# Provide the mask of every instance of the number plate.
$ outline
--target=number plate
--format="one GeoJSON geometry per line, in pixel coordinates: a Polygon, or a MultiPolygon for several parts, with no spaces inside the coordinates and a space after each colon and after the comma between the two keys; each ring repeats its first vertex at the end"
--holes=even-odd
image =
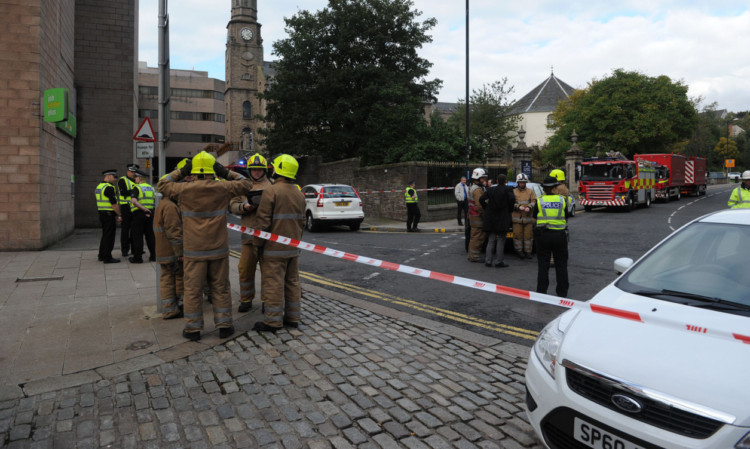
{"type": "Polygon", "coordinates": [[[334,202],[334,205],[337,206],[349,206],[350,202],[346,201],[337,201],[339,202],[334,202]]]}
{"type": "Polygon", "coordinates": [[[623,439],[584,421],[576,417],[574,420],[574,438],[578,441],[594,449],[642,449],[642,447],[623,439]]]}

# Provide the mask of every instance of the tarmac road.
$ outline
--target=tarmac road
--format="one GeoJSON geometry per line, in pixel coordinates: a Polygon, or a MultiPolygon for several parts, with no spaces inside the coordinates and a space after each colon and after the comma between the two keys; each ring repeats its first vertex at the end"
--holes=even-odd
{"type": "MultiPolygon", "coordinates": [[[[304,281],[341,291],[354,296],[471,330],[485,335],[528,346],[532,344],[540,330],[564,309],[556,307],[479,291],[430,279],[425,279],[303,251],[300,264],[304,281]]],[[[674,230],[693,219],[713,211],[726,208],[726,201],[734,185],[710,186],[706,197],[683,197],[679,202],[655,203],[648,209],[640,208],[630,212],[613,209],[599,208],[587,213],[581,211],[570,221],[569,298],[587,300],[615,278],[612,262],[619,257],[638,258],[674,230]]],[[[426,232],[416,234],[402,232],[403,223],[377,228],[384,230],[351,232],[345,227],[333,227],[316,233],[304,232],[303,241],[339,250],[387,261],[526,290],[534,290],[536,285],[537,260],[519,260],[514,254],[506,254],[506,261],[511,267],[502,269],[485,267],[483,263],[471,263],[466,260],[463,232],[434,233],[430,229],[452,226],[456,232],[455,222],[424,223],[420,225],[426,232]]],[[[551,286],[548,293],[554,294],[554,269],[550,269],[551,286]]],[[[239,250],[239,240],[233,235],[235,250],[239,250]]]]}

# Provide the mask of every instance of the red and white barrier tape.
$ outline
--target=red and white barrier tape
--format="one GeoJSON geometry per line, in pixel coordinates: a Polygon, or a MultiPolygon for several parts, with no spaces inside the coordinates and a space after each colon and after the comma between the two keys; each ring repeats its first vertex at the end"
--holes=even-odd
{"type": "Polygon", "coordinates": [[[304,250],[372,266],[480,290],[562,307],[572,309],[586,310],[591,312],[643,323],[651,323],[678,330],[746,343],[750,345],[750,336],[718,329],[712,329],[692,323],[687,323],[669,319],[650,316],[647,318],[636,312],[593,304],[588,302],[558,297],[520,289],[489,283],[385,261],[340,251],[243,226],[227,223],[228,228],[239,232],[304,250]]]}
{"type": "MultiPolygon", "coordinates": [[[[359,194],[383,193],[400,193],[405,191],[405,188],[400,190],[385,190],[373,191],[358,191],[359,194]]],[[[454,187],[437,187],[436,188],[414,189],[418,192],[425,191],[454,190],[454,187]]]]}

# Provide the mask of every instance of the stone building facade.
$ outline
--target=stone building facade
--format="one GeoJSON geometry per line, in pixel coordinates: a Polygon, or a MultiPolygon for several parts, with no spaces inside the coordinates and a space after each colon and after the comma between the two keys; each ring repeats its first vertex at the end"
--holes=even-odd
{"type": "Polygon", "coordinates": [[[263,125],[262,121],[257,119],[257,115],[262,114],[265,109],[257,95],[264,90],[266,82],[264,71],[263,41],[261,35],[261,24],[257,22],[258,16],[257,0],[232,0],[231,18],[227,26],[226,61],[225,75],[226,81],[225,101],[226,105],[226,142],[233,144],[234,154],[225,155],[225,159],[229,161],[240,159],[240,153],[252,153],[258,150],[256,142],[259,136],[258,129],[263,125]]]}
{"type": "MultiPolygon", "coordinates": [[[[170,69],[170,135],[166,158],[167,166],[165,172],[169,172],[180,159],[194,156],[211,144],[225,144],[225,81],[208,77],[208,72],[203,71],[170,69]]],[[[159,135],[158,122],[158,91],[159,69],[154,67],[148,67],[146,62],[139,62],[138,77],[138,118],[139,124],[144,118],[149,117],[155,132],[159,135]]],[[[145,160],[137,162],[144,167],[145,160]]],[[[154,157],[154,163],[159,158],[154,157]]]]}
{"type": "Polygon", "coordinates": [[[22,2],[0,1],[0,26],[3,30],[0,45],[0,181],[0,250],[29,250],[45,248],[71,234],[76,226],[99,226],[93,193],[104,169],[115,168],[122,171],[133,159],[134,148],[132,140],[135,117],[137,30],[137,0],[26,0],[22,2]],[[43,121],[43,92],[51,88],[68,88],[69,111],[77,120],[76,136],[72,137],[54,124],[43,121]]]}

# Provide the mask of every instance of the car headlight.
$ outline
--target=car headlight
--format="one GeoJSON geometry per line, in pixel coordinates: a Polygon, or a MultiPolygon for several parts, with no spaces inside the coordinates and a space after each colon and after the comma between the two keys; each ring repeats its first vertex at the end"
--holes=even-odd
{"type": "Polygon", "coordinates": [[[558,361],[557,359],[560,346],[564,337],[564,332],[559,328],[560,322],[560,316],[547,325],[540,333],[538,338],[533,347],[536,355],[541,362],[546,371],[555,379],[555,367],[558,361]]]}

